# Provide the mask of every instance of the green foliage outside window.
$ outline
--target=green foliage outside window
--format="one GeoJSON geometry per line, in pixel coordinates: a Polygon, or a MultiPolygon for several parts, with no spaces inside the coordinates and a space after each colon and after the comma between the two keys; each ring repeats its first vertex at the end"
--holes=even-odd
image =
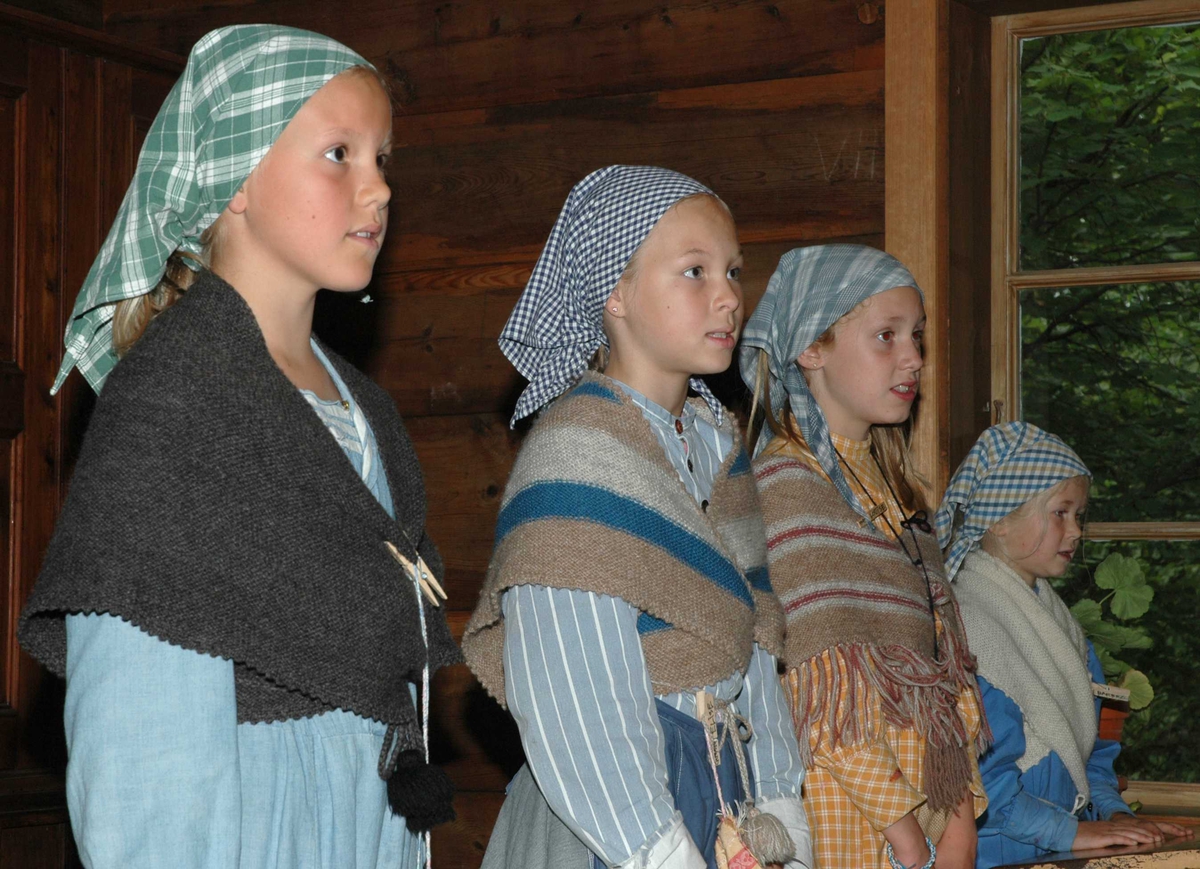
{"type": "MultiPolygon", "coordinates": [[[[1022,53],[1021,114],[1021,266],[1023,270],[1200,260],[1200,23],[1060,35],[1024,41],[1022,53]]],[[[1023,417],[1060,435],[1077,450],[1096,476],[1088,516],[1091,521],[1200,521],[1200,281],[1177,281],[1022,291],[1021,298],[1021,388],[1023,417]]],[[[1150,648],[1127,650],[1121,658],[1150,677],[1156,699],[1127,722],[1119,770],[1135,778],[1200,782],[1200,687],[1194,678],[1200,667],[1200,541],[1121,541],[1085,544],[1081,565],[1059,585],[1069,605],[1096,592],[1089,575],[1110,552],[1138,558],[1154,591],[1154,602],[1141,622],[1154,642],[1150,648]]]]}
{"type": "Polygon", "coordinates": [[[1023,41],[1021,65],[1021,266],[1024,270],[1200,260],[1200,56],[1200,23],[1056,35],[1023,41]]]}

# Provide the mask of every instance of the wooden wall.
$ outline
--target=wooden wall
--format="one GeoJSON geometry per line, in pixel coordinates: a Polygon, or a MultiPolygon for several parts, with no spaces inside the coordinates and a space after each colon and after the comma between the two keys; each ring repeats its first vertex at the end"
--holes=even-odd
{"type": "MultiPolygon", "coordinates": [[[[63,685],[17,648],[16,627],[20,608],[35,580],[68,482],[91,400],[87,387],[75,377],[56,398],[48,395],[62,355],[62,336],[77,290],[118,207],[147,127],[179,70],[179,59],[126,47],[82,28],[0,5],[0,867],[46,869],[77,865],[66,813],[61,774],[65,753],[62,720],[63,685]]],[[[60,12],[82,9],[85,3],[48,4],[60,12]]]]}
{"type": "MultiPolygon", "coordinates": [[[[745,249],[747,305],[753,308],[780,254],[799,244],[847,238],[883,246],[883,18],[860,21],[854,0],[737,0],[653,6],[620,0],[600,4],[555,0],[367,3],[363,0],[232,0],[204,6],[185,0],[105,0],[103,29],[123,40],[183,54],[201,33],[224,24],[266,20],[324,31],[358,49],[391,79],[396,104],[391,225],[367,305],[343,297],[322,300],[318,330],[390,391],[406,418],[428,479],[431,533],[445,555],[452,624],[461,632],[486,568],[499,499],[521,436],[506,425],[522,383],[494,343],[571,185],[591,170],[613,162],[660,164],[689,174],[712,186],[732,207],[745,249]]],[[[437,864],[445,867],[478,866],[507,781],[522,762],[514,726],[461,666],[438,677],[434,701],[437,755],[459,784],[458,822],[434,835],[437,864]]],[[[736,376],[718,378],[723,396],[736,399],[736,376]]]]}

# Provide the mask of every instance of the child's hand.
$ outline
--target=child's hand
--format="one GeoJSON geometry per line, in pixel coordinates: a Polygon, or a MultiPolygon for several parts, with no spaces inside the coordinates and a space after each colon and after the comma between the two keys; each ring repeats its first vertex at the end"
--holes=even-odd
{"type": "Polygon", "coordinates": [[[1190,838],[1194,837],[1195,831],[1190,828],[1167,822],[1158,822],[1122,813],[1113,815],[1110,819],[1114,823],[1140,827],[1152,831],[1157,831],[1166,837],[1177,838],[1183,837],[1190,838]]]}
{"type": "Polygon", "coordinates": [[[1165,839],[1157,826],[1137,820],[1131,816],[1126,816],[1130,820],[1084,821],[1079,823],[1077,833],[1072,844],[1072,851],[1090,850],[1114,846],[1134,846],[1144,844],[1159,844],[1165,839]]]}
{"type": "Polygon", "coordinates": [[[953,814],[941,839],[937,844],[938,851],[934,869],[973,869],[976,861],[977,833],[973,814],[974,798],[968,793],[953,814]]]}

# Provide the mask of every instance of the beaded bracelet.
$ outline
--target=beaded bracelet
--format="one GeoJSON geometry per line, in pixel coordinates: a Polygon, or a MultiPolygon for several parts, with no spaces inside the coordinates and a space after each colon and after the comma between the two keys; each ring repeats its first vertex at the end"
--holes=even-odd
{"type": "MultiPolygon", "coordinates": [[[[886,844],[885,853],[892,869],[918,869],[916,866],[912,867],[908,867],[898,861],[895,856],[890,842],[886,844]]],[[[925,840],[929,850],[930,856],[927,862],[922,866],[919,869],[932,869],[936,858],[936,847],[927,836],[925,840]]]]}

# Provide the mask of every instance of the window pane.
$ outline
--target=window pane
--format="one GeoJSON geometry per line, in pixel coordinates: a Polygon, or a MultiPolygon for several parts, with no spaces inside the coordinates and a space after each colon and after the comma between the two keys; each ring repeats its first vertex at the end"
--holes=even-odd
{"type": "MultiPolygon", "coordinates": [[[[1200,694],[1195,685],[1196,662],[1200,659],[1200,633],[1195,629],[1200,594],[1200,541],[1116,541],[1112,542],[1084,542],[1082,564],[1078,558],[1069,577],[1056,585],[1069,605],[1086,596],[1098,602],[1109,592],[1094,587],[1089,575],[1110,551],[1137,558],[1155,592],[1148,613],[1135,623],[1144,627],[1154,642],[1150,649],[1121,651],[1116,657],[1148,675],[1156,697],[1147,709],[1133,713],[1126,723],[1116,771],[1135,779],[1200,782],[1200,694]]],[[[1104,619],[1117,624],[1131,625],[1113,619],[1108,604],[1104,604],[1104,619]]]]}
{"type": "Polygon", "coordinates": [[[1200,149],[1195,146],[1200,123],[1200,23],[1055,35],[1022,40],[1020,114],[1021,192],[1020,269],[1027,270],[1084,266],[1200,260],[1200,149]]]}
{"type": "Polygon", "coordinates": [[[1021,293],[1022,417],[1061,436],[1080,454],[1095,476],[1088,518],[1093,521],[1200,521],[1200,282],[1170,282],[1077,288],[1028,290],[1021,293]]]}

